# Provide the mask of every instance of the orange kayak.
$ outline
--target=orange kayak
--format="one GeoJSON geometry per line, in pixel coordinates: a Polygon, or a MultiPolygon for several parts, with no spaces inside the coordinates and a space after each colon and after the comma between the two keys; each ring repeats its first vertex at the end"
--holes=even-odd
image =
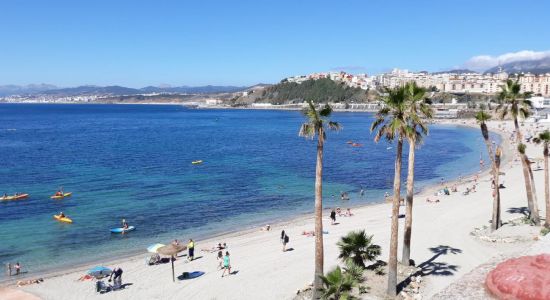
{"type": "Polygon", "coordinates": [[[30,195],[28,194],[22,194],[18,195],[6,196],[0,197],[1,202],[2,201],[10,201],[24,199],[28,197],[30,195]]]}

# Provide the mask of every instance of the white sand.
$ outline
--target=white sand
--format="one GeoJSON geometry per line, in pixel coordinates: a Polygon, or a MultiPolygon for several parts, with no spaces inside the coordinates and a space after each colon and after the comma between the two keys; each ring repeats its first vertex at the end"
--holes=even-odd
{"type": "MultiPolygon", "coordinates": [[[[154,266],[144,266],[145,254],[108,267],[120,266],[124,270],[123,283],[132,283],[126,289],[101,295],[95,293],[93,282],[76,282],[86,269],[73,270],[67,274],[46,278],[42,284],[24,287],[23,290],[45,299],[284,299],[291,299],[297,290],[313,280],[314,260],[314,238],[301,235],[303,230],[313,230],[313,218],[303,218],[283,225],[274,225],[271,232],[248,232],[197,243],[197,249],[214,246],[219,241],[228,242],[233,269],[238,274],[221,278],[221,271],[217,271],[217,262],[214,254],[197,252],[196,256],[204,257],[186,264],[184,258],[176,260],[176,273],[202,271],[207,274],[195,279],[172,282],[170,264],[154,266]],[[279,239],[280,231],[284,228],[290,237],[289,247],[294,251],[282,253],[279,239]]],[[[483,174],[476,192],[464,197],[465,185],[459,185],[459,193],[454,193],[449,196],[439,196],[441,203],[431,204],[425,202],[427,195],[433,195],[436,188],[428,189],[415,198],[412,245],[412,257],[418,264],[428,261],[436,268],[436,273],[447,270],[450,275],[432,275],[427,277],[426,295],[433,295],[474,268],[502,252],[515,247],[527,247],[524,243],[499,248],[468,235],[474,228],[489,224],[492,207],[491,189],[488,174],[483,174]],[[442,255],[431,261],[435,254],[428,249],[442,245],[460,249],[459,253],[442,255]]],[[[380,259],[387,260],[390,232],[390,204],[381,204],[354,209],[355,216],[338,219],[339,225],[331,226],[328,216],[324,219],[324,228],[330,232],[325,235],[325,271],[331,270],[338,262],[336,243],[341,236],[352,230],[365,229],[383,249],[380,259]]],[[[507,188],[502,190],[502,214],[504,220],[521,216],[505,212],[509,207],[526,207],[526,201],[521,163],[505,164],[502,169],[507,174],[501,178],[507,188]]],[[[541,216],[544,216],[544,198],[543,171],[535,171],[541,216]]],[[[528,157],[542,157],[541,147],[529,144],[528,157]]],[[[527,124],[521,129],[526,136],[527,124]]],[[[507,122],[507,130],[511,129],[512,123],[507,122]]],[[[495,129],[496,122],[490,124],[490,128],[495,129]]],[[[508,139],[508,134],[502,137],[508,139]]]]}

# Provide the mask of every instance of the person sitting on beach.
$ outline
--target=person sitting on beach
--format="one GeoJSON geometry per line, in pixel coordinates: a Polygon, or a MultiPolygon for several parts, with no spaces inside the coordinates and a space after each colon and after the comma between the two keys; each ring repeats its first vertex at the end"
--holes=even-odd
{"type": "Polygon", "coordinates": [[[467,186],[465,192],[463,192],[463,195],[468,195],[470,192],[470,188],[468,187],[467,186]]]}
{"type": "Polygon", "coordinates": [[[452,192],[458,192],[457,186],[455,185],[453,185],[451,189],[452,192]]]}
{"type": "Polygon", "coordinates": [[[337,215],[341,217],[342,215],[343,217],[343,215],[340,208],[338,207],[337,206],[336,211],[337,215]]]}
{"type": "Polygon", "coordinates": [[[450,192],[447,186],[445,186],[445,189],[444,187],[443,191],[445,195],[450,195],[450,192]]]}
{"type": "Polygon", "coordinates": [[[179,245],[179,241],[176,239],[175,238],[173,242],[172,240],[172,245],[177,246],[179,245]]]}
{"type": "Polygon", "coordinates": [[[349,217],[353,216],[353,215],[350,208],[347,208],[346,214],[345,215],[349,217]]]}
{"type": "Polygon", "coordinates": [[[262,227],[261,227],[260,231],[270,231],[270,229],[271,229],[269,224],[266,225],[262,227]]]}

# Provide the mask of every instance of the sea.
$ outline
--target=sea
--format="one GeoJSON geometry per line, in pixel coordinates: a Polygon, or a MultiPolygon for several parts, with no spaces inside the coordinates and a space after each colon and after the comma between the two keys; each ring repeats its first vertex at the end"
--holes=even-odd
{"type": "MultiPolygon", "coordinates": [[[[20,262],[29,274],[59,270],[76,264],[113,260],[126,255],[142,253],[146,255],[146,247],[155,243],[166,243],[172,240],[202,239],[223,233],[256,227],[312,213],[314,205],[316,142],[298,136],[299,127],[306,120],[300,111],[192,109],[177,105],[21,104],[0,104],[0,194],[29,193],[30,198],[17,201],[0,201],[0,263],[20,262]],[[137,229],[124,235],[110,233],[111,228],[119,227],[123,218],[137,229]],[[62,211],[73,220],[72,225],[53,220],[53,215],[62,211]],[[73,196],[58,200],[49,198],[61,187],[73,196]],[[201,165],[191,163],[202,159],[201,165]]],[[[395,144],[384,141],[375,144],[370,128],[374,115],[370,113],[350,112],[335,112],[331,117],[344,127],[338,132],[328,132],[324,152],[323,202],[325,207],[350,207],[383,201],[383,195],[392,190],[395,144]],[[351,200],[340,201],[341,192],[347,192],[351,200]],[[354,147],[347,142],[361,144],[354,147]]],[[[469,174],[480,169],[480,157],[488,162],[479,130],[456,125],[431,125],[429,134],[416,152],[416,189],[469,174]]],[[[404,147],[403,179],[406,175],[407,151],[404,147]]],[[[3,271],[0,280],[6,280],[3,271]]]]}

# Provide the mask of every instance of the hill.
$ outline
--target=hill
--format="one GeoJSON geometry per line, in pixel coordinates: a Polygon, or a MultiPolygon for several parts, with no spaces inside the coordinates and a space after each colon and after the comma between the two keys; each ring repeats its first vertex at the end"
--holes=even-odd
{"type": "MultiPolygon", "coordinates": [[[[528,72],[533,74],[537,74],[550,73],[550,56],[544,58],[536,60],[529,60],[517,61],[506,63],[500,66],[502,70],[510,74],[517,73],[526,73],[528,72]]],[[[494,73],[498,72],[499,68],[498,66],[487,70],[486,73],[494,73]]]]}
{"type": "Polygon", "coordinates": [[[302,102],[310,99],[316,102],[367,102],[367,91],[357,88],[353,88],[349,87],[343,83],[334,81],[326,78],[315,80],[308,80],[299,84],[292,82],[284,82],[253,91],[251,95],[240,97],[234,102],[262,102],[276,104],[280,104],[302,102]],[[247,99],[252,101],[246,101],[247,99]]]}

